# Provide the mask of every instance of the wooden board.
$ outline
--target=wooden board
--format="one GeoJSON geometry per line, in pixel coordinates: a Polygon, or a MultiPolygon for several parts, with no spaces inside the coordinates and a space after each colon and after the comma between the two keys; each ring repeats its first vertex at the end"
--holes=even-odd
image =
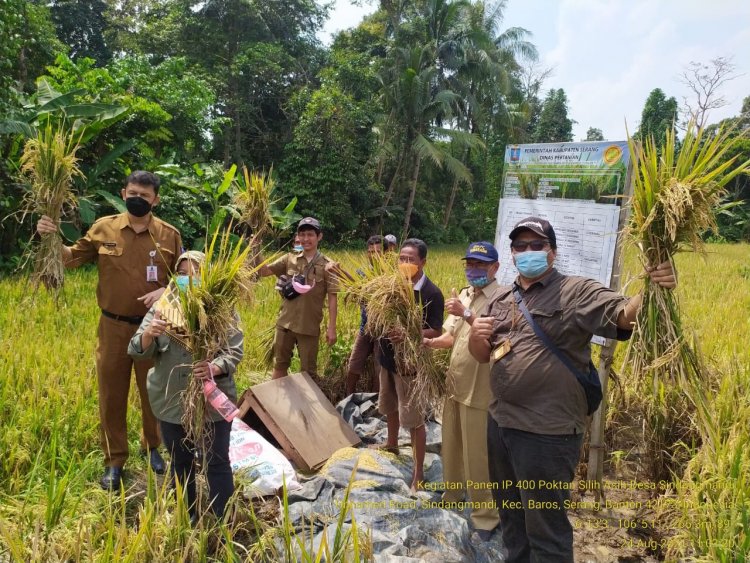
{"type": "Polygon", "coordinates": [[[319,468],[338,449],[359,444],[360,440],[354,431],[342,418],[320,389],[306,373],[298,373],[279,379],[266,382],[253,386],[244,393],[239,409],[242,418],[251,408],[278,442],[286,455],[302,470],[309,471],[319,468]]]}

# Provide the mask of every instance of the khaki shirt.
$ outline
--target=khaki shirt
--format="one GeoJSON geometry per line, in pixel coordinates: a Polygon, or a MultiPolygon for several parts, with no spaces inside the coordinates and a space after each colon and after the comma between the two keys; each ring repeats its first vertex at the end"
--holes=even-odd
{"type": "MultiPolygon", "coordinates": [[[[310,291],[291,300],[283,298],[279,315],[276,326],[289,330],[298,334],[316,336],[320,334],[320,327],[323,317],[323,309],[326,303],[326,295],[338,293],[338,286],[334,276],[325,270],[325,266],[330,260],[320,253],[308,274],[306,281],[308,285],[315,279],[315,285],[310,291]]],[[[302,252],[286,254],[272,263],[268,266],[272,273],[278,277],[282,275],[292,276],[306,273],[308,262],[302,252]]]]}
{"type": "Polygon", "coordinates": [[[147,230],[137,234],[130,225],[127,212],[122,214],[104,217],[96,221],[84,236],[71,247],[72,257],[66,261],[66,267],[73,268],[87,263],[96,262],[98,269],[97,301],[100,308],[114,314],[126,316],[144,316],[148,308],[136,298],[166,286],[175,268],[175,262],[181,252],[182,242],[177,229],[152,215],[147,230]],[[153,263],[157,268],[157,282],[147,282],[147,267],[153,263]],[[148,254],[155,250],[154,258],[148,254]]]}
{"type": "MultiPolygon", "coordinates": [[[[491,399],[490,381],[489,377],[490,365],[477,362],[469,351],[468,345],[471,327],[462,316],[449,315],[444,324],[444,330],[454,336],[454,342],[451,355],[447,381],[448,397],[472,408],[487,410],[491,399]]],[[[497,281],[493,280],[490,284],[480,289],[472,287],[464,288],[459,295],[460,302],[472,311],[477,317],[483,313],[489,301],[498,287],[497,281]]]]}
{"type": "MultiPolygon", "coordinates": [[[[577,379],[535,334],[516,304],[511,285],[499,288],[486,310],[495,319],[494,332],[491,338],[490,379],[493,396],[489,411],[499,426],[541,434],[556,435],[582,433],[585,427],[587,407],[584,391],[577,379]],[[511,351],[497,359],[494,352],[504,340],[510,340],[511,351]]],[[[570,360],[576,368],[586,373],[590,356],[590,342],[592,335],[621,339],[629,337],[629,331],[619,330],[615,322],[629,299],[591,279],[563,275],[553,269],[548,275],[521,293],[535,322],[570,360]]]]}

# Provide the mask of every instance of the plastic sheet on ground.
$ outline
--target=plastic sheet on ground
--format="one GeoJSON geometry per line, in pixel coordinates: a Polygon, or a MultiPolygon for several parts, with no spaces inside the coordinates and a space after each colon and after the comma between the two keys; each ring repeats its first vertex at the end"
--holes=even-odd
{"type": "MultiPolygon", "coordinates": [[[[313,545],[317,549],[326,534],[328,545],[332,546],[338,517],[343,509],[346,488],[352,480],[345,528],[350,527],[352,514],[361,533],[370,530],[375,562],[475,562],[484,563],[503,561],[503,550],[499,532],[487,543],[472,537],[472,527],[469,519],[470,509],[460,511],[444,508],[441,502],[441,493],[428,485],[442,483],[442,464],[439,456],[441,429],[436,421],[427,422],[428,453],[425,458],[425,474],[428,490],[410,494],[412,455],[408,433],[402,430],[400,435],[401,449],[400,455],[364,448],[342,448],[331,457],[315,476],[300,479],[302,487],[288,495],[290,519],[297,532],[308,540],[313,534],[313,545]],[[356,463],[358,471],[351,476],[356,463]]],[[[355,430],[365,444],[384,442],[387,424],[377,416],[376,394],[359,393],[349,396],[336,406],[342,416],[355,430]]]]}

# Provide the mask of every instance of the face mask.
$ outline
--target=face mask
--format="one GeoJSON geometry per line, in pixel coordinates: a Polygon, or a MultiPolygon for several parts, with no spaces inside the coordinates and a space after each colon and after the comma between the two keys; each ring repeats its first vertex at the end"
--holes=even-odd
{"type": "Polygon", "coordinates": [[[538,277],[549,268],[547,260],[548,251],[527,251],[514,255],[515,264],[517,269],[522,276],[531,279],[538,277]]]}
{"type": "Polygon", "coordinates": [[[469,284],[474,287],[483,287],[489,284],[489,279],[487,275],[487,271],[483,269],[479,268],[469,268],[464,271],[469,284]]]}
{"type": "Polygon", "coordinates": [[[304,284],[304,277],[299,276],[302,280],[302,283],[296,279],[298,276],[295,276],[292,280],[292,285],[295,291],[300,294],[304,294],[310,291],[315,285],[315,280],[313,279],[310,285],[304,284]]]}
{"type": "Polygon", "coordinates": [[[152,205],[142,197],[136,196],[126,198],[125,202],[127,211],[135,217],[143,217],[151,211],[152,205]]]}
{"type": "Polygon", "coordinates": [[[303,246],[300,244],[293,246],[293,251],[296,252],[302,252],[303,250],[303,246]]]}
{"type": "Polygon", "coordinates": [[[410,280],[415,276],[418,271],[418,266],[414,264],[408,263],[401,263],[398,267],[401,274],[405,277],[410,280]]]}
{"type": "Polygon", "coordinates": [[[197,287],[200,283],[200,279],[187,275],[177,275],[175,278],[175,282],[178,288],[183,292],[187,291],[191,284],[191,277],[192,279],[192,286],[197,287]]]}

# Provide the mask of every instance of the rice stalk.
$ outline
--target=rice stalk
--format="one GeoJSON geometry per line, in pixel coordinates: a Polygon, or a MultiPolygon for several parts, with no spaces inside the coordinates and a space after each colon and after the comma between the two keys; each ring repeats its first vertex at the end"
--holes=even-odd
{"type": "MultiPolygon", "coordinates": [[[[207,247],[205,261],[200,270],[198,283],[189,285],[186,291],[180,291],[180,303],[194,362],[212,359],[228,346],[231,334],[237,324],[236,309],[243,298],[248,297],[251,291],[253,277],[256,271],[247,267],[247,257],[251,249],[243,241],[231,238],[231,226],[221,233],[216,231],[207,247]]],[[[196,444],[203,444],[205,439],[211,439],[204,432],[207,411],[202,381],[192,376],[182,397],[183,411],[182,422],[189,440],[196,444]]]]}
{"type": "MultiPolygon", "coordinates": [[[[726,158],[739,138],[731,136],[731,130],[720,130],[715,134],[708,134],[691,122],[688,126],[683,141],[679,144],[674,127],[666,133],[666,143],[660,153],[653,137],[647,138],[642,145],[629,138],[629,146],[634,163],[632,209],[627,235],[637,248],[639,260],[648,268],[669,261],[675,269],[674,256],[679,251],[704,252],[703,234],[709,230],[717,230],[715,216],[726,193],[725,185],[739,174],[750,170],[750,161],[740,164],[735,163],[736,158],[726,158]]],[[[704,379],[704,370],[695,347],[686,338],[676,293],[651,282],[649,276],[644,276],[643,302],[636,319],[626,358],[639,390],[649,390],[646,396],[638,399],[644,411],[643,429],[650,476],[654,480],[668,479],[681,464],[674,456],[677,443],[689,444],[697,439],[695,428],[689,417],[691,406],[682,390],[693,378],[704,379]]]]}
{"type": "Polygon", "coordinates": [[[365,331],[376,339],[384,339],[397,335],[404,337],[399,342],[392,342],[397,370],[402,376],[414,378],[409,404],[426,413],[439,403],[445,392],[445,370],[428,348],[423,345],[423,318],[422,305],[418,302],[411,283],[387,254],[374,257],[371,268],[359,271],[360,276],[338,276],[340,286],[348,297],[364,305],[367,317],[365,331]]]}
{"type": "Polygon", "coordinates": [[[272,177],[273,169],[269,170],[268,174],[256,171],[249,171],[247,167],[243,167],[243,173],[240,180],[235,182],[236,189],[233,198],[233,203],[239,215],[239,221],[251,234],[249,238],[251,249],[249,263],[256,264],[260,261],[262,241],[265,236],[272,232],[274,221],[272,213],[272,197],[275,187],[275,183],[272,177]]]}
{"type": "MultiPolygon", "coordinates": [[[[72,184],[75,176],[84,177],[78,166],[79,159],[75,156],[79,147],[78,138],[72,131],[56,129],[49,124],[38,130],[36,137],[26,141],[21,159],[21,172],[31,181],[31,189],[25,199],[24,214],[31,213],[49,216],[53,222],[58,223],[62,215],[74,207],[77,201],[72,189],[72,184]]],[[[64,284],[64,266],[62,258],[62,237],[56,232],[42,235],[30,258],[33,262],[32,282],[37,289],[41,283],[48,290],[57,294],[64,284]]]]}

